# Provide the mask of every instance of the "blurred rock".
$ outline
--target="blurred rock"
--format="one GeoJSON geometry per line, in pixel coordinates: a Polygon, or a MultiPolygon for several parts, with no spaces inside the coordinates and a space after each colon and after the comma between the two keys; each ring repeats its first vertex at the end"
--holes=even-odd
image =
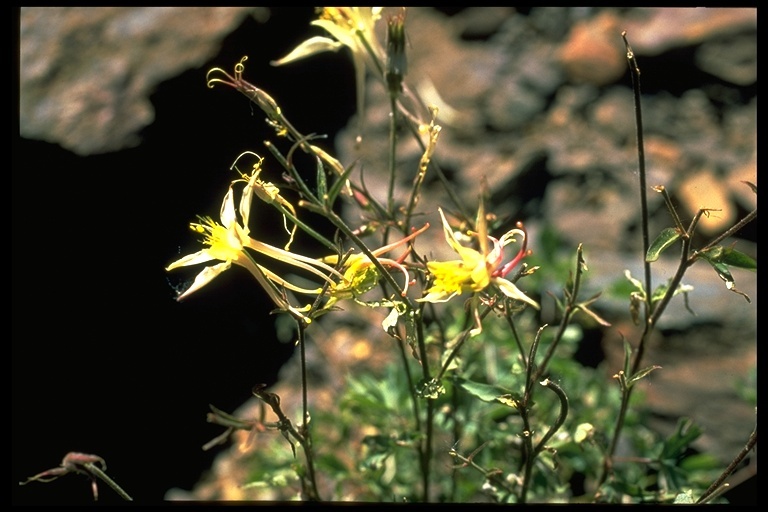
{"type": "Polygon", "coordinates": [[[559,53],[560,59],[571,81],[578,83],[588,83],[598,86],[606,85],[612,83],[624,74],[626,67],[626,54],[617,37],[621,30],[618,16],[612,12],[604,12],[594,18],[577,23],[572,28],[568,38],[562,46],[559,53]]]}
{"type": "Polygon", "coordinates": [[[638,55],[653,56],[674,48],[697,45],[725,36],[742,33],[753,34],[757,27],[757,8],[661,7],[628,9],[621,25],[621,30],[626,30],[634,52],[638,55]]]}
{"type": "Polygon", "coordinates": [[[222,39],[239,25],[245,16],[253,16],[260,21],[266,21],[270,12],[265,8],[221,7],[22,7],[20,26],[20,133],[23,137],[56,143],[80,155],[99,154],[135,146],[140,142],[139,131],[154,121],[154,113],[149,97],[158,83],[202,64],[216,54],[222,39]]]}

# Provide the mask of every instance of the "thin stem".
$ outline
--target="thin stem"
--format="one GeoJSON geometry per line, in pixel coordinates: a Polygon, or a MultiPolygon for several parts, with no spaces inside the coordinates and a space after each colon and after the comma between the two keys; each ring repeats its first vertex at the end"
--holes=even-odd
{"type": "Polygon", "coordinates": [[[82,465],[86,468],[88,472],[96,476],[104,482],[126,501],[133,501],[132,497],[125,491],[113,480],[103,471],[99,467],[93,463],[88,462],[82,465]]]}
{"type": "MultiPolygon", "coordinates": [[[[629,45],[625,31],[621,33],[626,49],[626,57],[628,62],[632,84],[635,109],[635,113],[641,209],[641,220],[643,243],[643,264],[645,280],[644,321],[643,329],[633,364],[634,369],[639,368],[646,348],[646,341],[654,325],[656,316],[652,317],[651,312],[652,280],[650,263],[645,259],[650,243],[648,220],[649,216],[647,205],[646,178],[640,84],[639,80],[640,70],[637,64],[634,53],[629,45]]],[[[632,387],[628,387],[623,393],[621,408],[617,417],[612,439],[608,450],[605,455],[602,473],[598,481],[597,489],[606,481],[612,466],[612,459],[623,427],[632,387]]],[[[667,295],[674,289],[671,285],[667,295]]],[[[678,272],[681,279],[683,272],[678,272]]],[[[662,307],[657,309],[664,309],[665,302],[662,307]]]]}
{"type": "Polygon", "coordinates": [[[546,378],[541,384],[554,392],[560,401],[560,412],[555,423],[542,438],[534,450],[534,457],[546,447],[546,443],[560,428],[564,423],[567,417],[569,409],[568,399],[564,391],[556,383],[546,378]]]}
{"type": "MultiPolygon", "coordinates": [[[[321,501],[318,493],[313,462],[312,448],[306,419],[300,428],[301,432],[296,429],[290,420],[283,411],[280,405],[280,398],[277,394],[265,391],[266,385],[261,384],[253,388],[253,394],[269,405],[272,410],[278,418],[277,428],[290,443],[290,437],[292,437],[299,443],[303,450],[307,461],[307,470],[309,482],[309,490],[306,486],[307,482],[305,478],[301,478],[302,489],[307,495],[308,501],[321,501]]],[[[291,442],[292,447],[295,455],[295,448],[291,442]]]]}
{"type": "Polygon", "coordinates": [[[430,484],[431,470],[432,448],[432,442],[434,426],[434,417],[435,401],[431,399],[427,399],[427,417],[425,422],[426,426],[425,438],[423,444],[422,452],[423,452],[421,464],[422,473],[423,503],[429,503],[430,499],[430,484]]]}
{"type": "Polygon", "coordinates": [[[507,314],[505,318],[511,331],[517,347],[522,365],[525,367],[528,363],[522,343],[516,329],[515,323],[512,320],[511,315],[507,314]]]}
{"type": "Polygon", "coordinates": [[[745,226],[757,218],[757,208],[756,208],[748,214],[733,226],[711,241],[704,247],[697,252],[703,252],[715,246],[725,239],[731,237],[737,233],[745,226]]]}
{"type": "Polygon", "coordinates": [[[720,476],[705,492],[696,502],[698,504],[706,503],[714,494],[731,474],[735,471],[738,466],[746,457],[756,444],[757,438],[757,428],[755,427],[750,436],[747,443],[726,469],[720,476]]]}
{"type": "MultiPolygon", "coordinates": [[[[577,259],[573,282],[570,290],[565,290],[566,302],[560,324],[551,344],[549,346],[541,363],[537,368],[536,372],[530,381],[536,382],[541,378],[546,370],[549,361],[553,356],[559,342],[563,337],[573,315],[578,310],[577,303],[577,299],[580,289],[582,275],[585,268],[585,261],[583,257],[583,247],[581,243],[577,248],[577,259]]],[[[533,365],[533,361],[529,360],[530,364],[533,365]]]]}
{"type": "Polygon", "coordinates": [[[518,408],[523,424],[523,430],[522,434],[523,438],[523,480],[520,492],[519,501],[522,504],[526,503],[527,495],[530,484],[533,466],[535,459],[536,453],[533,446],[533,433],[530,424],[529,411],[533,392],[532,388],[536,355],[543,331],[548,325],[544,325],[538,330],[530,349],[526,369],[526,380],[524,394],[518,408]]]}
{"type": "Polygon", "coordinates": [[[296,320],[298,332],[298,341],[300,349],[300,359],[302,386],[302,392],[303,422],[301,428],[303,441],[302,446],[304,449],[307,462],[307,472],[311,487],[310,497],[313,497],[319,500],[315,474],[314,465],[310,426],[310,419],[308,407],[308,386],[307,375],[306,352],[306,337],[305,335],[306,323],[296,320]]]}
{"type": "MultiPolygon", "coordinates": [[[[641,210],[643,249],[643,255],[647,254],[650,242],[648,219],[647,191],[643,128],[640,83],[640,71],[633,51],[626,38],[626,32],[622,32],[622,38],[624,39],[633,87],[633,93],[635,108],[635,114],[637,145],[638,167],[641,210]]],[[[645,280],[645,287],[649,295],[652,288],[651,269],[650,264],[643,256],[645,280]]],[[[650,312],[650,298],[647,297],[645,307],[645,318],[648,319],[650,312]]]]}
{"type": "MultiPolygon", "coordinates": [[[[435,379],[440,380],[443,376],[465,342],[470,336],[471,328],[468,328],[460,333],[458,339],[455,343],[451,352],[443,364],[435,379]]],[[[488,307],[478,314],[478,319],[482,320],[492,311],[492,307],[488,307]]]]}
{"type": "MultiPolygon", "coordinates": [[[[389,179],[387,199],[387,211],[391,219],[395,217],[394,195],[396,172],[396,147],[397,139],[396,126],[397,120],[396,116],[397,108],[397,98],[394,94],[390,94],[389,131],[389,156],[388,160],[389,170],[389,179]]],[[[387,244],[389,232],[389,224],[385,228],[383,236],[383,244],[387,244]]]]}

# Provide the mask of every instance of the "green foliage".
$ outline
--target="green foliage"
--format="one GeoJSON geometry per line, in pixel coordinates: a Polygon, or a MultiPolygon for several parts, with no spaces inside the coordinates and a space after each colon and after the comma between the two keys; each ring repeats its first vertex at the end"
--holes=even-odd
{"type": "Polygon", "coordinates": [[[672,245],[680,238],[681,234],[679,230],[675,228],[665,228],[651,244],[646,254],[646,262],[652,262],[657,261],[661,253],[672,245]]]}

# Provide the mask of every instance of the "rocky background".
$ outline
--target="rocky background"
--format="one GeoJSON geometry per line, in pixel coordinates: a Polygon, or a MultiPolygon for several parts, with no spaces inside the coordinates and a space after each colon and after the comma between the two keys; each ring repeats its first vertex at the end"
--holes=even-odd
{"type": "MultiPolygon", "coordinates": [[[[346,54],[320,56],[277,69],[268,65],[318,29],[310,28],[312,8],[34,8],[19,11],[19,129],[13,152],[13,503],[89,503],[88,480],[72,475],[56,482],[18,487],[15,483],[57,464],[67,451],[97,453],[109,462],[109,472],[140,503],[176,498],[221,498],[222,463],[199,447],[220,431],[204,421],[209,402],[229,411],[246,404],[254,383],[291,382],[277,373],[292,351],[278,340],[260,292],[240,284],[232,270],[183,305],[172,300],[185,278],[164,273],[163,266],[196,246],[185,225],[196,214],[216,213],[233,158],[245,149],[263,153],[261,141],[270,136],[260,116],[234,91],[205,88],[205,72],[216,65],[228,70],[247,54],[246,78],[272,94],[299,130],[329,134],[343,162],[363,161],[368,186],[375,190],[387,179],[379,165],[386,148],[370,144],[357,151],[353,72],[346,54]],[[216,468],[197,485],[206,468],[216,468]]],[[[686,222],[702,206],[722,209],[701,224],[702,235],[715,235],[756,206],[756,197],[741,181],[756,183],[756,9],[588,8],[421,8],[408,10],[409,82],[441,105],[442,131],[436,157],[468,204],[474,204],[485,177],[496,215],[525,222],[533,236],[549,225],[560,233],[565,257],[583,242],[594,289],[606,287],[627,267],[640,276],[635,131],[631,86],[620,32],[626,30],[640,65],[649,185],[662,184],[670,190],[686,222]]],[[[706,430],[699,447],[729,462],[754,427],[754,411],[738,399],[735,385],[756,367],[756,276],[735,270],[736,286],[751,297],[751,303],[728,291],[705,264],[694,266],[684,282],[695,287],[692,305],[697,317],[672,309],[646,361],[663,366],[646,390],[660,430],[669,429],[680,415],[690,416],[706,430]]],[[[619,334],[633,329],[617,324],[585,349],[587,362],[615,372],[619,334]]],[[[386,130],[386,99],[377,83],[368,87],[364,138],[373,141],[386,130]]],[[[755,223],[734,238],[738,249],[757,257],[755,223]]],[[[650,194],[654,230],[671,224],[658,194],[650,194]]],[[[351,359],[365,351],[327,350],[333,367],[361,363],[351,359]]],[[[430,212],[443,199],[438,182],[428,182],[423,211],[430,212]]],[[[626,317],[625,304],[605,300],[603,313],[616,322],[626,317]]],[[[404,168],[416,169],[418,150],[405,146],[398,155],[404,168]]],[[[115,504],[120,499],[102,484],[101,501],[115,504]]],[[[661,262],[659,281],[669,275],[674,262],[661,262]]]]}

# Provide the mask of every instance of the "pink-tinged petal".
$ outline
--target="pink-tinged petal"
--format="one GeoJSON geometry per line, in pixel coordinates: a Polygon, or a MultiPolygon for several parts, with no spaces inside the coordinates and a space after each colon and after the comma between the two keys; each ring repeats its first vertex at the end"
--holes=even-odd
{"type": "Polygon", "coordinates": [[[167,266],[165,270],[168,271],[181,267],[203,263],[210,261],[214,259],[207,250],[202,250],[193,254],[187,255],[176,261],[167,266]]]}
{"type": "Polygon", "coordinates": [[[535,301],[527,296],[511,282],[505,279],[497,277],[493,279],[494,284],[508,297],[517,300],[522,301],[530,305],[536,309],[540,309],[539,304],[535,301]]]}
{"type": "Polygon", "coordinates": [[[196,277],[192,285],[183,293],[176,298],[180,301],[201,288],[207,284],[224,271],[230,267],[231,263],[229,262],[225,262],[204,268],[196,277]]]}

